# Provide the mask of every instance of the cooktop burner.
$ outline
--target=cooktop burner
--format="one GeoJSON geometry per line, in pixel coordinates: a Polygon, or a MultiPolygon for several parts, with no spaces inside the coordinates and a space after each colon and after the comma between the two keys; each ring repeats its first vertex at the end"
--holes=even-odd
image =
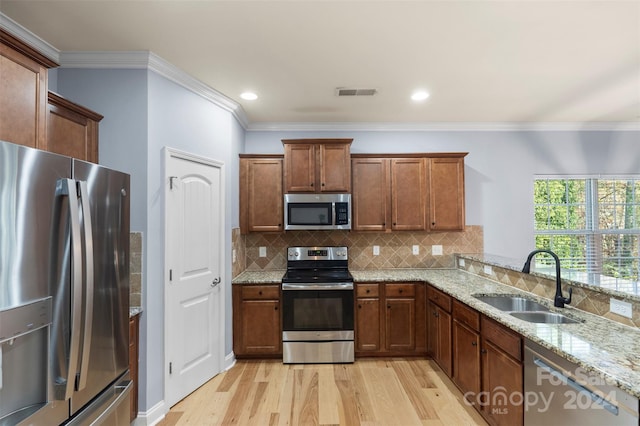
{"type": "Polygon", "coordinates": [[[289,283],[318,282],[325,282],[329,283],[342,282],[353,282],[353,278],[348,269],[348,256],[347,247],[319,247],[290,247],[287,251],[287,270],[283,278],[283,282],[289,283]]]}

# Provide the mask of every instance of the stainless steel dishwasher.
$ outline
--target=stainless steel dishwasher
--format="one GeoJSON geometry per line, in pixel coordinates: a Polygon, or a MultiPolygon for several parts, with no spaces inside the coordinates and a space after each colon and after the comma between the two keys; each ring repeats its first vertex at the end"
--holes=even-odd
{"type": "Polygon", "coordinates": [[[559,425],[599,426],[638,425],[639,419],[639,400],[598,376],[561,357],[547,349],[529,340],[525,340],[524,396],[525,408],[524,425],[529,426],[542,425],[546,426],[559,425]]]}

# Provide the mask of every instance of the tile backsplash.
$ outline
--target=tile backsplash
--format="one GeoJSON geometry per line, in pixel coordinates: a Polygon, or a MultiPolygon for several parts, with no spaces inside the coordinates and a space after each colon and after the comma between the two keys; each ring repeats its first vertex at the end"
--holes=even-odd
{"type": "Polygon", "coordinates": [[[130,292],[129,301],[131,307],[141,307],[142,291],[142,233],[138,232],[132,232],[130,235],[130,292]]]}
{"type": "Polygon", "coordinates": [[[235,228],[232,233],[233,238],[232,246],[236,251],[236,262],[233,266],[234,277],[244,270],[274,270],[286,268],[286,248],[292,246],[349,246],[349,268],[354,270],[401,268],[454,268],[454,253],[483,252],[483,231],[481,226],[467,226],[464,231],[450,232],[398,232],[390,233],[335,231],[290,231],[283,233],[253,233],[246,235],[240,235],[239,230],[235,228]],[[432,255],[432,248],[435,244],[442,246],[442,255],[432,255]],[[260,247],[264,247],[267,255],[260,258],[260,247]],[[373,255],[374,245],[379,247],[379,255],[373,255]],[[418,246],[418,255],[413,254],[413,246],[418,246]]]}

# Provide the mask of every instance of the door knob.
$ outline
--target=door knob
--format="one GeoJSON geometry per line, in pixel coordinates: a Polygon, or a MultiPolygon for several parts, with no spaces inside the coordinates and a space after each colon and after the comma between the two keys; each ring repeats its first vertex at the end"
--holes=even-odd
{"type": "Polygon", "coordinates": [[[211,286],[213,288],[217,286],[221,281],[221,279],[222,278],[218,277],[216,278],[212,281],[211,286]]]}

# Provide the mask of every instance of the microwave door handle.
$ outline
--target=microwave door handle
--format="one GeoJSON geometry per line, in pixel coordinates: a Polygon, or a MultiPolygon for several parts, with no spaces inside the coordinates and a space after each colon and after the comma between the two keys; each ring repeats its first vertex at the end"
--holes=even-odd
{"type": "MultiPolygon", "coordinates": [[[[56,189],[56,195],[60,195],[67,196],[69,205],[71,250],[72,255],[71,257],[70,296],[71,300],[70,321],[70,330],[69,353],[67,360],[67,377],[61,378],[59,383],[62,395],[58,396],[60,400],[66,400],[71,398],[74,390],[75,380],[78,362],[81,333],[82,307],[82,256],[78,199],[76,183],[74,180],[65,178],[58,181],[56,189]]],[[[62,355],[57,350],[58,356],[62,355]]],[[[64,342],[58,342],[58,344],[64,344],[64,342]]]]}
{"type": "Polygon", "coordinates": [[[85,287],[84,298],[84,317],[82,347],[82,352],[77,383],[77,390],[81,390],[85,388],[87,381],[91,343],[93,316],[94,290],[94,269],[93,248],[92,223],[88,189],[86,181],[80,181],[78,184],[79,188],[82,210],[84,242],[83,242],[85,263],[84,264],[84,283],[85,287]]]}

